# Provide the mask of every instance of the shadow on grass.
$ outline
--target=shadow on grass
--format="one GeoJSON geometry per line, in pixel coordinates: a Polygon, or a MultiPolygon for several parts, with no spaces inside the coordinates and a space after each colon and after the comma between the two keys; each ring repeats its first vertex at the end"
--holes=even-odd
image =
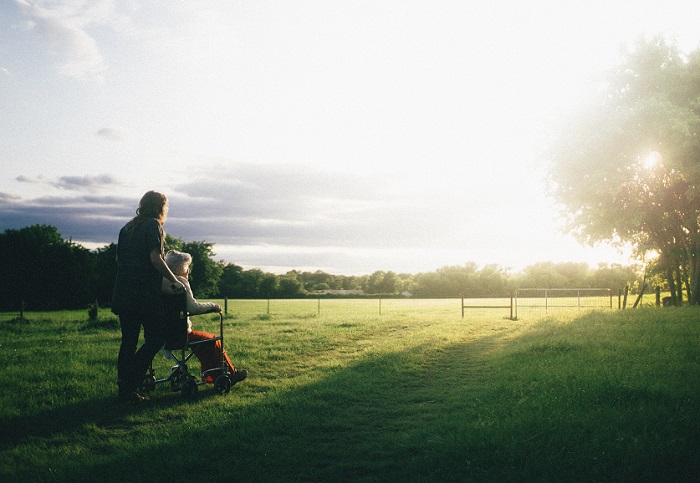
{"type": "MultiPolygon", "coordinates": [[[[111,398],[48,411],[34,418],[6,420],[0,427],[4,434],[16,432],[15,443],[63,432],[68,438],[88,422],[109,433],[133,426],[132,415],[142,412],[163,427],[162,437],[134,438],[128,449],[89,458],[57,462],[53,474],[56,479],[119,481],[125,479],[163,481],[205,480],[226,481],[560,481],[564,480],[695,481],[700,472],[698,419],[698,394],[677,399],[673,394],[648,402],[650,391],[639,389],[632,404],[614,404],[614,399],[626,389],[615,384],[615,378],[595,373],[600,381],[588,381],[587,389],[603,388],[600,394],[582,394],[575,384],[577,362],[589,352],[585,347],[567,342],[567,328],[558,331],[564,339],[550,338],[546,345],[530,337],[530,345],[502,351],[502,333],[468,343],[443,345],[431,341],[404,351],[369,358],[342,369],[334,369],[317,381],[285,392],[251,394],[244,381],[222,400],[220,411],[208,404],[197,418],[199,404],[183,402],[178,394],[162,397],[141,407],[118,406],[111,398]],[[172,417],[178,410],[188,414],[181,420],[172,417]],[[167,411],[171,420],[162,422],[161,411],[167,411]],[[551,359],[543,365],[543,354],[551,359]]],[[[220,397],[213,391],[200,391],[200,398],[220,397]]],[[[546,324],[534,329],[548,336],[546,324]]],[[[36,475],[36,469],[15,476],[36,475]]],[[[139,417],[140,424],[148,424],[148,418],[139,417]]]]}
{"type": "Polygon", "coordinates": [[[116,398],[116,388],[106,391],[112,394],[101,399],[92,399],[77,403],[64,405],[60,407],[44,411],[32,416],[16,416],[3,419],[0,423],[0,450],[5,450],[14,446],[42,438],[50,437],[57,438],[63,435],[67,437],[78,432],[86,425],[94,425],[100,427],[127,428],[139,423],[130,422],[130,417],[149,411],[171,407],[191,408],[199,401],[218,395],[210,385],[200,391],[196,397],[191,399],[185,399],[178,393],[173,392],[171,396],[160,397],[157,401],[145,401],[139,404],[123,403],[116,398]]]}

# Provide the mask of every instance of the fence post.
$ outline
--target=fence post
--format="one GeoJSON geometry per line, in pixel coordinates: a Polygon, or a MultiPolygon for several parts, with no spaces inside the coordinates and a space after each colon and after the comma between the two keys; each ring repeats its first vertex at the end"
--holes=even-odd
{"type": "Polygon", "coordinates": [[[513,292],[511,292],[510,295],[510,318],[511,320],[515,320],[514,317],[514,309],[513,305],[514,299],[513,292]]]}
{"type": "Polygon", "coordinates": [[[228,314],[228,299],[226,296],[224,299],[224,314],[228,314]]]}
{"type": "Polygon", "coordinates": [[[318,303],[317,314],[320,315],[321,311],[321,297],[318,298],[318,303]]]}
{"type": "Polygon", "coordinates": [[[270,300],[268,297],[267,302],[267,313],[269,316],[270,312],[270,300]]]}

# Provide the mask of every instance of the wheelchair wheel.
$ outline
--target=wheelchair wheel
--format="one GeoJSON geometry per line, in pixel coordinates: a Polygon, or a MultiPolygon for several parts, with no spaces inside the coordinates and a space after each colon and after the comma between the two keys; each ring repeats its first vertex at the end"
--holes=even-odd
{"type": "Polygon", "coordinates": [[[156,384],[156,377],[153,375],[146,375],[139,389],[142,392],[151,392],[155,390],[156,384]]]}
{"type": "Polygon", "coordinates": [[[196,380],[193,376],[189,377],[184,383],[181,392],[184,398],[192,398],[196,393],[198,388],[196,380]]]}
{"type": "Polygon", "coordinates": [[[177,370],[176,368],[171,369],[170,382],[170,387],[173,392],[177,392],[183,389],[184,384],[186,381],[186,376],[178,366],[177,370]]]}
{"type": "Polygon", "coordinates": [[[221,375],[217,377],[214,383],[215,388],[221,395],[229,393],[231,388],[231,382],[230,378],[226,375],[221,375]]]}

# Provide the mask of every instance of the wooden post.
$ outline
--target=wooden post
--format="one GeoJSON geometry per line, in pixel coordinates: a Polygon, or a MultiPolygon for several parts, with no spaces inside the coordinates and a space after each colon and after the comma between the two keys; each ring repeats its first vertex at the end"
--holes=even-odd
{"type": "Polygon", "coordinates": [[[514,305],[513,307],[514,298],[513,294],[511,291],[510,298],[510,320],[515,320],[514,317],[514,305]]]}
{"type": "Polygon", "coordinates": [[[226,296],[224,299],[224,314],[228,314],[228,299],[226,296]]]}

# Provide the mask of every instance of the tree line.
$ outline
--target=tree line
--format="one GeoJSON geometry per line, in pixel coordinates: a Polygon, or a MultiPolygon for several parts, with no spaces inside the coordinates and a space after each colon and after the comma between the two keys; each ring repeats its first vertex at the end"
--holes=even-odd
{"type": "MultiPolygon", "coordinates": [[[[188,242],[166,234],[166,250],[173,249],[190,253],[193,259],[190,282],[196,298],[276,298],[372,296],[453,297],[463,295],[470,297],[501,297],[509,295],[515,288],[608,288],[616,290],[627,285],[638,286],[639,266],[603,265],[591,270],[586,263],[563,263],[541,262],[532,265],[515,274],[500,265],[479,266],[473,262],[440,268],[433,272],[413,274],[378,271],[368,275],[354,276],[336,275],[318,271],[312,272],[293,270],[281,275],[265,272],[259,269],[244,269],[238,265],[215,260],[214,243],[200,241],[188,242]]],[[[57,228],[49,225],[33,225],[17,230],[9,229],[0,235],[0,251],[3,261],[3,275],[0,279],[0,311],[15,311],[23,307],[28,310],[80,309],[95,303],[102,307],[110,306],[116,269],[116,244],[110,244],[95,250],[90,250],[61,236],[57,228]]]]}

